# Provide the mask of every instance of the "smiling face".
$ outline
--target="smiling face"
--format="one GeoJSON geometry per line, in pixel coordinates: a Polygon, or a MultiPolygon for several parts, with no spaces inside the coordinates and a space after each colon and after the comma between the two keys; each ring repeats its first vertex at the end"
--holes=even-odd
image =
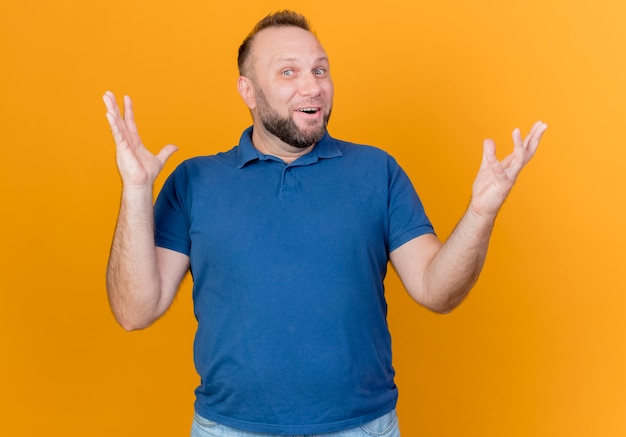
{"type": "Polygon", "coordinates": [[[325,133],[327,124],[330,116],[330,109],[327,111],[323,111],[320,106],[313,102],[308,106],[295,110],[295,113],[290,113],[284,116],[279,113],[277,109],[272,106],[262,89],[257,89],[257,93],[256,97],[257,105],[256,111],[258,120],[266,131],[272,134],[288,145],[298,149],[307,149],[319,141],[325,133]]]}
{"type": "Polygon", "coordinates": [[[255,127],[253,134],[253,143],[261,150],[276,146],[288,152],[308,151],[323,137],[330,116],[334,89],[330,75],[327,55],[318,40],[312,33],[300,28],[291,26],[281,26],[264,29],[255,35],[245,69],[246,75],[240,77],[238,85],[241,94],[251,111],[255,127]]]}

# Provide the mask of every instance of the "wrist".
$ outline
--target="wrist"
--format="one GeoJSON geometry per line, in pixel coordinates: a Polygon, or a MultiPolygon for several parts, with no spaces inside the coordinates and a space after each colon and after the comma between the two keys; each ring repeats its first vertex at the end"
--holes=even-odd
{"type": "Polygon", "coordinates": [[[495,222],[498,212],[498,210],[493,210],[487,209],[476,204],[472,201],[469,206],[466,213],[472,221],[483,223],[492,226],[495,222]]]}
{"type": "Polygon", "coordinates": [[[153,194],[153,188],[152,184],[143,184],[139,185],[129,184],[123,184],[122,191],[122,197],[129,199],[142,199],[148,197],[152,200],[153,194]]]}

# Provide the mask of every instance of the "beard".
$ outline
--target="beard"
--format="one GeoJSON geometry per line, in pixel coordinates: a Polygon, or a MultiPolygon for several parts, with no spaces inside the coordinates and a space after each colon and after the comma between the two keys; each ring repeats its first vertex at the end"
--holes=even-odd
{"type": "Polygon", "coordinates": [[[261,89],[258,89],[257,96],[257,107],[259,119],[265,129],[285,143],[295,148],[305,149],[317,143],[325,134],[327,125],[331,114],[331,110],[324,114],[323,119],[323,124],[316,126],[317,120],[311,120],[311,129],[305,131],[298,127],[291,116],[282,117],[270,104],[261,89]]]}

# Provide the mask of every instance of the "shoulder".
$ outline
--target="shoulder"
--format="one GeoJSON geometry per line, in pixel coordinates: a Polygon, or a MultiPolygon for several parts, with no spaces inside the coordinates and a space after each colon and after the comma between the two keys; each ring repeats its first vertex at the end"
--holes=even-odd
{"type": "Polygon", "coordinates": [[[210,155],[205,155],[188,158],[181,162],[176,168],[174,172],[183,172],[192,174],[207,169],[215,171],[221,167],[237,167],[238,152],[237,154],[238,146],[236,146],[228,151],[210,155]]]}
{"type": "Polygon", "coordinates": [[[226,152],[222,152],[212,155],[197,156],[186,159],[177,165],[170,175],[167,178],[164,187],[171,187],[172,189],[185,191],[191,186],[196,186],[198,183],[203,184],[215,182],[228,176],[229,173],[235,171],[237,166],[237,147],[235,147],[226,152]]]}
{"type": "Polygon", "coordinates": [[[337,147],[343,152],[353,154],[351,153],[367,156],[390,156],[386,151],[379,147],[367,144],[361,143],[357,143],[335,138],[330,136],[330,140],[334,142],[337,147]]]}
{"type": "Polygon", "coordinates": [[[330,139],[341,152],[343,156],[350,159],[369,160],[375,162],[386,162],[390,160],[395,162],[395,159],[387,151],[380,147],[362,143],[356,143],[331,137],[330,139]]]}
{"type": "Polygon", "coordinates": [[[380,147],[367,144],[356,143],[332,138],[344,158],[344,166],[367,168],[374,168],[378,171],[383,171],[389,173],[394,173],[402,170],[396,159],[388,152],[380,147]]]}

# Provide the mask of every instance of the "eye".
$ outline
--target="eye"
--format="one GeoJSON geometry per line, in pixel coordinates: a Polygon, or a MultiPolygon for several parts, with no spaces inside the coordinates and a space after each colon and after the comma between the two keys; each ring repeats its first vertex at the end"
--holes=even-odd
{"type": "Polygon", "coordinates": [[[324,76],[326,74],[326,70],[322,69],[316,69],[313,71],[314,75],[319,76],[324,76]]]}
{"type": "Polygon", "coordinates": [[[293,76],[295,74],[293,70],[283,70],[282,72],[281,70],[281,75],[284,76],[293,76]]]}

